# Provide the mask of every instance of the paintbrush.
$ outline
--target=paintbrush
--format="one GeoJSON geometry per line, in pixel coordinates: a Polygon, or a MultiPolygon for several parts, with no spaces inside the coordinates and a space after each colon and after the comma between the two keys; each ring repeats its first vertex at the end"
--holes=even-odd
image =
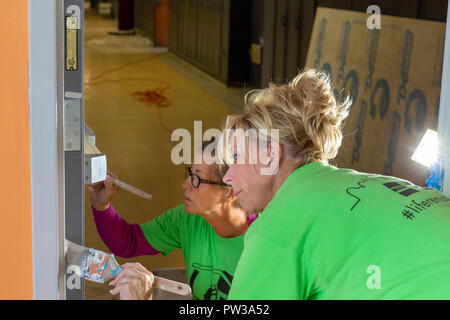
{"type": "MultiPolygon", "coordinates": [[[[65,252],[66,266],[75,272],[79,276],[91,281],[99,283],[103,283],[116,277],[123,269],[117,262],[113,254],[109,254],[95,249],[85,247],[74,243],[68,240],[65,240],[65,252]]],[[[191,288],[186,284],[163,278],[154,275],[153,287],[176,294],[186,296],[191,294],[191,288]]]]}
{"type": "Polygon", "coordinates": [[[136,195],[148,200],[152,200],[152,195],[145,192],[137,188],[109,175],[108,175],[111,179],[113,183],[117,186],[130,192],[136,195]]]}

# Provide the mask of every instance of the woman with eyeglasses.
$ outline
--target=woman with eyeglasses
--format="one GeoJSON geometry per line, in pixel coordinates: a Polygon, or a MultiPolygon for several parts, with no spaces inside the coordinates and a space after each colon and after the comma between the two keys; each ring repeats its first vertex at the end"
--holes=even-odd
{"type": "MultiPolygon", "coordinates": [[[[243,249],[243,237],[249,226],[256,218],[257,214],[247,214],[238,203],[231,187],[221,181],[228,167],[215,164],[208,165],[206,161],[194,161],[194,164],[186,169],[186,178],[182,185],[185,199],[184,203],[143,224],[130,224],[122,219],[112,205],[112,201],[117,188],[110,179],[90,186],[93,216],[100,236],[112,253],[120,257],[129,258],[138,256],[159,254],[167,255],[175,249],[181,249],[185,258],[187,278],[192,290],[192,298],[212,300],[226,299],[233,279],[234,271],[243,249]]],[[[148,299],[151,295],[153,280],[153,274],[139,263],[128,263],[123,265],[124,269],[110,284],[116,286],[109,292],[114,295],[120,294],[120,299],[148,299]]],[[[206,160],[202,153],[196,156],[196,160],[206,160]]],[[[214,141],[203,144],[203,151],[214,141]]]]}

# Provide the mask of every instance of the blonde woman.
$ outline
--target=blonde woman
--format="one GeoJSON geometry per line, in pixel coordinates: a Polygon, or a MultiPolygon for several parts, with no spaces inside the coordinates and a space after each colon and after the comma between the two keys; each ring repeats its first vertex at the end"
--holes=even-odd
{"type": "Polygon", "coordinates": [[[341,126],[348,113],[350,102],[337,103],[327,75],[315,70],[306,70],[286,85],[271,85],[267,88],[248,93],[243,114],[229,117],[225,126],[226,132],[231,132],[228,140],[233,161],[222,181],[231,185],[244,210],[262,212],[247,233],[243,252],[237,267],[229,299],[450,299],[450,200],[434,189],[425,189],[394,177],[363,173],[348,169],[339,169],[327,163],[336,156],[342,140],[341,126]],[[247,130],[278,129],[278,143],[268,135],[266,143],[261,144],[268,161],[248,162],[254,150],[248,146],[249,139],[244,140],[245,146],[240,146],[236,135],[237,129],[247,130]],[[271,174],[261,174],[261,170],[271,166],[275,160],[278,169],[271,174]]]}

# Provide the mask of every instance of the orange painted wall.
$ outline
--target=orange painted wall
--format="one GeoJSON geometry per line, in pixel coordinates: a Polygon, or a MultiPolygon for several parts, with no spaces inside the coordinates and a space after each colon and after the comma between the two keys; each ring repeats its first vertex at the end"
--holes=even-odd
{"type": "Polygon", "coordinates": [[[28,89],[28,0],[2,1],[0,13],[0,38],[2,42],[0,54],[0,195],[0,299],[33,299],[33,293],[31,198],[30,165],[30,135],[28,89]]]}

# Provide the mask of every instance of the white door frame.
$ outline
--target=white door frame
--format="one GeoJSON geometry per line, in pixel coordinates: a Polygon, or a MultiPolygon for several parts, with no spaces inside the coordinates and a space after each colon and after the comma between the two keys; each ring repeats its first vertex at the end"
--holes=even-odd
{"type": "Polygon", "coordinates": [[[57,47],[60,27],[57,17],[57,10],[61,8],[61,2],[57,0],[28,0],[29,28],[29,102],[31,158],[31,185],[32,219],[33,282],[33,293],[34,299],[65,299],[64,270],[65,266],[64,259],[64,164],[62,148],[62,118],[57,112],[59,94],[57,65],[61,63],[62,55],[59,48],[57,47]]]}
{"type": "Polygon", "coordinates": [[[66,238],[79,244],[84,245],[84,169],[83,90],[84,46],[83,33],[84,15],[83,8],[84,0],[28,0],[29,30],[29,101],[31,160],[32,245],[33,259],[33,295],[35,299],[84,299],[84,282],[80,279],[80,287],[66,286],[66,266],[64,256],[64,242],[66,238]],[[66,28],[74,42],[70,42],[71,52],[76,53],[75,58],[66,60],[66,28]],[[66,23],[66,17],[76,18],[77,23],[66,23]],[[72,61],[78,61],[75,66],[72,61]]]}
{"type": "MultiPolygon", "coordinates": [[[[442,154],[444,159],[443,168],[445,171],[444,175],[443,192],[446,196],[450,197],[450,22],[450,10],[447,11],[447,20],[445,41],[444,56],[441,87],[439,117],[438,132],[440,143],[440,151],[442,154]]],[[[448,5],[449,5],[448,9],[450,9],[450,0],[448,5]]]]}

